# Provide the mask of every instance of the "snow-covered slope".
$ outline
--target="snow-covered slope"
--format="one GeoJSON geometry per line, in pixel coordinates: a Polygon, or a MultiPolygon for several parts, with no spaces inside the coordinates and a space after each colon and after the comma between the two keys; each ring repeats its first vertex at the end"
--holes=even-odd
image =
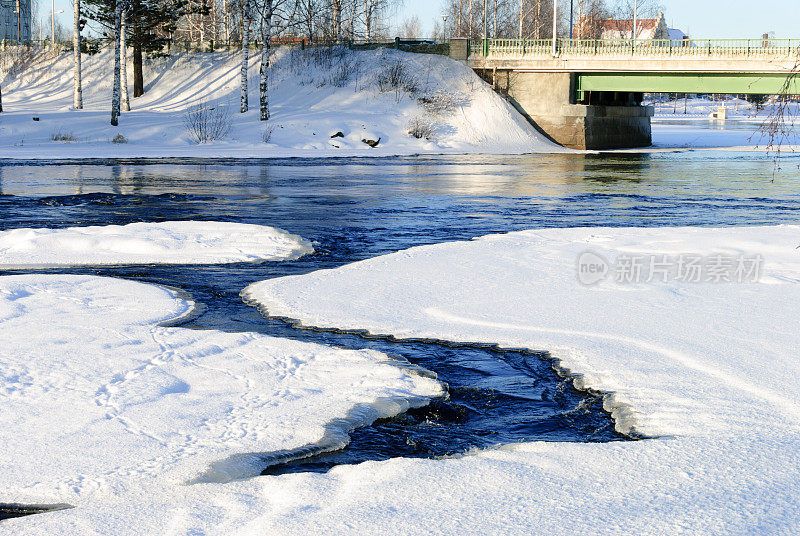
{"type": "Polygon", "coordinates": [[[368,533],[423,534],[429,526],[442,533],[662,535],[800,534],[800,470],[796,461],[800,446],[800,333],[800,227],[796,226],[724,228],[587,228],[536,230],[489,236],[471,241],[419,247],[329,270],[269,280],[250,286],[244,294],[272,314],[295,318],[310,326],[358,329],[401,337],[425,337],[547,350],[577,376],[577,384],[608,392],[605,402],[621,431],[649,436],[641,441],[600,444],[530,442],[448,460],[397,460],[343,467],[329,474],[299,477],[281,485],[289,496],[263,517],[266,530],[298,535],[312,525],[368,533]],[[578,282],[577,266],[603,266],[616,269],[591,287],[578,282]],[[702,259],[698,280],[676,278],[692,258],[702,259]],[[735,275],[741,259],[751,268],[761,255],[763,271],[741,279],[735,275]]]}
{"type": "Polygon", "coordinates": [[[62,229],[17,229],[0,232],[0,266],[108,265],[113,264],[213,264],[292,259],[314,252],[311,244],[300,237],[272,227],[228,222],[174,221],[154,223],[136,223],[125,225],[74,227],[62,229]]]}
{"type": "Polygon", "coordinates": [[[340,447],[351,427],[398,413],[443,393],[438,382],[374,350],[353,351],[253,334],[157,326],[192,313],[193,303],[164,288],[125,280],[90,276],[27,275],[0,277],[0,460],[0,503],[72,504],[74,509],[0,521],[0,535],[44,534],[105,535],[244,533],[244,523],[264,511],[266,498],[260,490],[260,479],[239,480],[259,473],[266,454],[310,446],[340,447]]]}
{"type": "Polygon", "coordinates": [[[84,57],[84,110],[72,110],[72,58],[67,53],[54,57],[44,53],[34,56],[23,71],[6,73],[2,86],[4,111],[0,116],[0,157],[33,158],[164,156],[239,157],[377,155],[454,152],[514,153],[562,150],[539,135],[514,109],[464,65],[443,56],[406,53],[389,49],[370,51],[280,49],[273,54],[270,76],[270,106],[272,117],[266,124],[258,119],[258,58],[255,54],[250,61],[250,111],[240,115],[240,55],[236,53],[174,53],[171,57],[148,60],[145,66],[146,95],[131,100],[132,111],[122,114],[119,127],[110,126],[111,52],[84,57]],[[223,139],[197,145],[185,128],[186,110],[195,105],[205,105],[230,113],[231,129],[223,139]],[[401,66],[400,88],[385,84],[382,91],[378,80],[399,62],[401,66]],[[413,123],[432,130],[419,140],[408,133],[413,123]],[[374,149],[361,140],[381,140],[374,149]],[[111,143],[119,133],[128,143],[111,143]],[[341,131],[342,137],[330,138],[341,131]]]}

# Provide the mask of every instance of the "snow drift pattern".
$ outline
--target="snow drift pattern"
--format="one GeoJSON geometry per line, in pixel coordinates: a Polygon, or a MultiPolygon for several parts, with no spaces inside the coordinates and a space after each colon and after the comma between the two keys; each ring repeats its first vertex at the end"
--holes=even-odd
{"type": "Polygon", "coordinates": [[[297,449],[334,435],[342,442],[348,427],[395,414],[443,393],[440,384],[372,350],[351,351],[249,333],[232,333],[156,326],[189,314],[194,304],[159,286],[102,277],[58,275],[0,276],[0,438],[4,467],[0,475],[1,501],[32,504],[69,503],[77,508],[0,522],[0,534],[183,534],[204,532],[197,527],[219,527],[220,535],[237,533],[224,520],[238,518],[247,510],[260,511],[256,482],[236,481],[257,474],[264,466],[261,454],[297,449]],[[248,493],[249,506],[237,503],[248,493]]]}
{"type": "MultiPolygon", "coordinates": [[[[173,53],[171,57],[150,60],[145,64],[146,94],[131,102],[132,111],[121,114],[119,127],[109,126],[112,56],[108,50],[84,58],[84,110],[72,110],[72,57],[66,53],[54,58],[42,53],[23,72],[10,74],[3,86],[3,128],[0,132],[0,157],[35,158],[169,156],[205,157],[360,156],[429,153],[501,153],[550,152],[563,150],[536,132],[527,121],[466,66],[442,56],[406,53],[389,49],[355,52],[342,48],[305,50],[282,48],[274,51],[270,69],[270,121],[258,120],[257,91],[251,91],[250,111],[240,115],[240,53],[173,53]],[[186,110],[197,105],[226,108],[231,118],[230,133],[223,139],[197,145],[184,126],[186,110]],[[380,86],[381,73],[400,63],[406,73],[401,86],[380,86]],[[435,135],[417,138],[409,133],[409,123],[420,118],[430,125],[435,135]],[[374,149],[362,140],[381,140],[374,149]],[[127,143],[111,143],[120,134],[127,143]],[[343,137],[330,138],[339,131],[343,137]]],[[[250,87],[257,88],[259,56],[250,58],[250,87]]]]}
{"type": "Polygon", "coordinates": [[[193,221],[176,221],[156,223],[136,223],[125,225],[74,227],[62,229],[17,229],[0,232],[0,266],[106,265],[113,264],[210,264],[295,259],[314,251],[311,244],[300,237],[272,227],[237,223],[193,221]]]}
{"type": "Polygon", "coordinates": [[[335,501],[313,501],[317,509],[302,518],[267,516],[267,528],[293,534],[315,524],[361,532],[389,526],[399,533],[421,533],[417,526],[441,526],[441,519],[450,520],[441,532],[455,535],[466,528],[479,533],[529,534],[532,526],[540,534],[796,534],[800,529],[800,486],[795,455],[800,448],[800,398],[797,320],[800,316],[800,226],[723,228],[588,228],[535,230],[483,237],[472,241],[423,246],[329,270],[269,280],[252,285],[243,294],[275,315],[294,318],[309,326],[365,330],[377,334],[485,343],[550,351],[580,387],[606,392],[605,405],[622,431],[636,431],[654,439],[607,444],[533,443],[510,446],[454,460],[390,460],[379,467],[352,466],[310,482],[297,480],[289,492],[308,495],[321,489],[335,501]],[[762,255],[764,271],[757,283],[649,282],[617,283],[613,278],[589,287],[578,283],[575,261],[588,250],[609,260],[619,255],[762,255]],[[401,501],[405,510],[379,521],[370,513],[401,501]]]}

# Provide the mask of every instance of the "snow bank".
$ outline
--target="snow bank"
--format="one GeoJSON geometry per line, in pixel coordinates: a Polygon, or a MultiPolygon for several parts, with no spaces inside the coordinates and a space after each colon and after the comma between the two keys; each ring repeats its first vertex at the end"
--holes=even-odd
{"type": "Polygon", "coordinates": [[[250,66],[250,112],[239,114],[240,53],[174,53],[171,57],[149,60],[145,66],[146,95],[131,100],[132,111],[121,114],[119,127],[110,126],[111,58],[109,51],[84,57],[84,110],[72,110],[72,61],[70,53],[52,57],[42,53],[30,59],[30,65],[19,73],[7,74],[2,86],[4,108],[0,133],[0,158],[203,157],[366,156],[426,153],[507,153],[563,151],[540,135],[507,103],[465,66],[442,56],[406,53],[389,49],[362,51],[299,50],[282,47],[273,54],[270,76],[270,122],[261,122],[258,113],[258,54],[252,55],[250,66]],[[191,139],[184,125],[187,108],[203,103],[231,114],[232,129],[224,139],[197,145],[191,139]],[[403,88],[379,87],[378,78],[399,61],[404,65],[403,88]],[[409,134],[411,122],[419,121],[431,128],[431,134],[418,139],[409,134]],[[111,143],[118,133],[125,137],[126,143],[111,143]],[[381,141],[373,149],[363,139],[381,141]],[[341,131],[342,137],[330,137],[341,131]]]}
{"type": "Polygon", "coordinates": [[[0,232],[0,266],[108,265],[113,264],[213,264],[294,259],[313,252],[311,244],[300,237],[269,226],[236,223],[193,221],[174,221],[155,223],[136,223],[125,225],[74,227],[62,229],[33,229],[23,228],[0,232]]]}
{"type": "Polygon", "coordinates": [[[343,439],[349,427],[401,412],[442,393],[440,384],[373,350],[352,351],[252,334],[160,327],[156,325],[188,314],[194,305],[165,288],[135,282],[93,276],[30,275],[0,277],[0,442],[3,446],[0,502],[31,504],[68,503],[77,508],[0,522],[0,534],[245,534],[243,523],[264,512],[266,498],[258,480],[237,480],[258,474],[263,465],[261,456],[317,446],[322,442],[343,439]]]}
{"type": "Polygon", "coordinates": [[[771,227],[622,229],[598,228],[536,230],[484,237],[473,241],[419,247],[329,270],[259,282],[246,289],[245,298],[257,301],[271,314],[295,318],[310,326],[366,330],[374,333],[488,343],[550,351],[579,386],[606,392],[605,402],[621,431],[651,437],[640,441],[603,444],[527,443],[448,460],[398,460],[341,467],[326,475],[305,475],[266,484],[266,494],[280,489],[291,498],[273,502],[262,520],[266,529],[295,535],[316,524],[332,531],[423,533],[432,526],[442,533],[553,534],[797,534],[800,530],[800,475],[795,458],[800,447],[800,399],[797,319],[800,314],[800,226],[771,227]],[[576,261],[586,251],[617,265],[624,259],[693,256],[763,257],[761,278],[747,282],[615,281],[613,276],[590,287],[577,282],[576,261]]]}

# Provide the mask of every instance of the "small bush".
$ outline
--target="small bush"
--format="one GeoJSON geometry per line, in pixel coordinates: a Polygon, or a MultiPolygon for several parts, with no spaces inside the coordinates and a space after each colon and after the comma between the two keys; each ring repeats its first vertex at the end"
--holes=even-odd
{"type": "Polygon", "coordinates": [[[227,106],[211,105],[204,103],[190,106],[185,113],[184,118],[184,123],[187,133],[196,144],[219,140],[223,139],[230,131],[232,121],[230,112],[227,106]]]}
{"type": "Polygon", "coordinates": [[[111,142],[115,144],[123,144],[128,143],[128,142],[127,138],[123,135],[122,134],[118,134],[113,138],[112,138],[111,142]]]}
{"type": "Polygon", "coordinates": [[[430,139],[434,133],[434,127],[428,118],[421,116],[414,116],[409,122],[407,126],[408,134],[418,139],[430,139]]]}
{"type": "Polygon", "coordinates": [[[435,114],[441,114],[452,111],[460,105],[463,105],[465,99],[453,93],[443,90],[438,91],[424,95],[418,98],[418,102],[427,112],[435,114]]]}
{"type": "Polygon", "coordinates": [[[402,60],[398,60],[391,63],[384,65],[377,78],[378,87],[381,92],[396,91],[403,89],[409,93],[414,94],[418,92],[418,84],[406,65],[402,60]]]}
{"type": "Polygon", "coordinates": [[[264,130],[263,129],[261,136],[263,144],[264,143],[269,143],[272,137],[275,127],[274,125],[267,125],[264,130]]]}
{"type": "Polygon", "coordinates": [[[71,132],[64,131],[60,129],[50,135],[51,141],[62,142],[73,142],[78,141],[78,138],[71,132]]]}

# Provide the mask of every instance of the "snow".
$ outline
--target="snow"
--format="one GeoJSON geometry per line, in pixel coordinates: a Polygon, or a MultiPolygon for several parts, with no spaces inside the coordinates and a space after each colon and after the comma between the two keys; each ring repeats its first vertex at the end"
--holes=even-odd
{"type": "MultiPolygon", "coordinates": [[[[250,54],[249,113],[239,114],[240,86],[240,52],[191,53],[173,52],[170,57],[147,60],[144,70],[146,93],[131,101],[132,111],[121,114],[119,128],[109,125],[112,63],[110,50],[83,57],[84,110],[72,110],[72,53],[54,55],[49,51],[15,61],[25,65],[8,71],[2,84],[4,110],[0,124],[0,157],[27,159],[58,158],[199,157],[282,157],[379,156],[426,153],[501,153],[558,152],[563,150],[540,135],[514,109],[465,66],[444,56],[407,53],[390,49],[367,51],[344,51],[340,57],[323,49],[304,51],[283,46],[272,55],[270,79],[270,121],[258,121],[258,78],[259,54],[250,54]],[[219,141],[194,144],[185,127],[186,110],[198,104],[229,111],[233,125],[229,134],[219,141]],[[384,69],[400,60],[405,67],[408,89],[380,91],[377,81],[384,69]],[[419,117],[435,131],[429,140],[409,136],[409,122],[419,117]],[[373,149],[361,141],[380,138],[380,144],[373,149]],[[111,143],[121,133],[128,143],[111,143]],[[341,131],[345,138],[331,139],[331,134],[341,131]]],[[[13,64],[16,51],[12,46],[2,55],[6,66],[13,64]]]]}
{"type": "Polygon", "coordinates": [[[42,229],[21,228],[0,232],[0,267],[27,267],[34,266],[134,264],[214,264],[294,259],[313,252],[311,244],[300,237],[272,227],[240,223],[191,221],[169,221],[156,223],[135,223],[124,225],[73,227],[61,229],[42,229]]]}
{"type": "Polygon", "coordinates": [[[423,246],[337,268],[256,283],[243,292],[271,314],[293,318],[313,327],[366,330],[370,333],[484,343],[549,351],[563,371],[575,374],[575,384],[605,393],[604,402],[620,431],[648,437],[638,441],[593,444],[532,442],[491,449],[445,460],[400,459],[340,467],[326,475],[302,475],[269,482],[265,488],[286,493],[263,518],[265,530],[298,535],[313,526],[360,533],[437,533],[542,534],[797,534],[800,530],[800,475],[795,458],[800,446],[799,336],[795,327],[800,311],[800,225],[714,228],[587,228],[534,230],[482,237],[472,241],[423,246]],[[587,250],[614,262],[624,255],[761,255],[765,264],[757,282],[702,283],[670,281],[620,283],[611,278],[589,287],[577,282],[576,261],[587,250]]]}
{"type": "MultiPolygon", "coordinates": [[[[761,132],[762,127],[776,111],[777,104],[767,102],[762,109],[758,109],[752,104],[744,100],[730,96],[717,99],[699,97],[674,101],[667,101],[664,95],[655,95],[653,100],[643,103],[655,107],[655,115],[652,120],[653,147],[657,149],[674,148],[708,149],[765,150],[769,144],[770,139],[761,132]],[[716,112],[724,107],[728,118],[724,120],[709,118],[711,112],[716,112]]],[[[786,138],[776,139],[780,144],[782,153],[796,152],[800,147],[800,134],[795,127],[789,126],[786,138]]],[[[795,120],[799,109],[796,103],[787,103],[787,124],[795,120]]]]}
{"type": "Polygon", "coordinates": [[[284,493],[264,494],[260,479],[246,479],[258,474],[265,458],[311,448],[340,447],[352,427],[401,412],[442,394],[441,384],[409,366],[372,350],[347,350],[248,333],[236,333],[158,326],[190,315],[195,303],[166,288],[131,281],[91,276],[59,275],[0,276],[0,441],[3,446],[3,469],[0,473],[1,502],[31,504],[68,503],[76,508],[0,522],[0,534],[247,534],[246,521],[264,513],[267,500],[280,500],[284,493]]]}

